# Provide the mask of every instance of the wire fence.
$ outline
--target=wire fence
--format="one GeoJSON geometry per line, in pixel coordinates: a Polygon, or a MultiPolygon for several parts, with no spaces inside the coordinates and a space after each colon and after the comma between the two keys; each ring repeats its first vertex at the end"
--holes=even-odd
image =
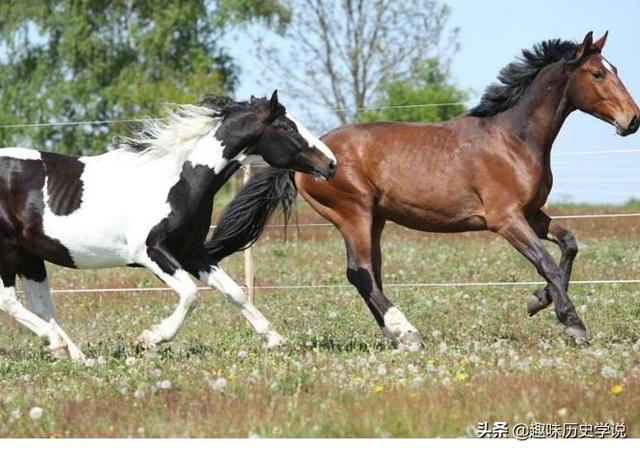
{"type": "MultiPolygon", "coordinates": [[[[496,287],[510,287],[535,286],[545,283],[541,281],[468,281],[466,282],[432,282],[388,283],[384,287],[399,289],[432,288],[496,287]]],[[[253,286],[253,262],[250,249],[245,253],[245,284],[251,297],[253,290],[307,290],[330,289],[347,289],[353,287],[348,284],[324,284],[253,286]]],[[[0,129],[36,128],[45,127],[69,127],[87,125],[99,125],[142,122],[146,120],[159,120],[163,118],[131,118],[125,119],[69,121],[38,123],[6,124],[0,125],[0,129]]],[[[121,293],[168,292],[173,290],[167,287],[121,287],[119,288],[82,288],[52,289],[52,293],[63,294],[121,293]]],[[[394,109],[425,108],[461,105],[466,105],[462,102],[450,102],[446,103],[431,103],[359,108],[355,110],[351,109],[334,109],[294,111],[296,113],[311,113],[341,111],[385,110],[394,109]]],[[[593,220],[640,217],[640,211],[629,213],[597,213],[558,215],[551,216],[553,219],[576,220],[589,219],[593,220]]],[[[594,150],[582,151],[566,151],[554,152],[553,156],[576,156],[639,153],[640,149],[631,149],[594,150]]],[[[614,280],[581,280],[571,281],[571,285],[601,285],[640,284],[640,279],[614,280]]],[[[294,225],[300,228],[331,227],[332,223],[304,223],[294,225]]],[[[268,224],[266,228],[283,228],[285,224],[268,224]]],[[[208,287],[200,287],[200,290],[212,290],[208,287]]],[[[211,229],[215,228],[214,224],[211,229]]]]}

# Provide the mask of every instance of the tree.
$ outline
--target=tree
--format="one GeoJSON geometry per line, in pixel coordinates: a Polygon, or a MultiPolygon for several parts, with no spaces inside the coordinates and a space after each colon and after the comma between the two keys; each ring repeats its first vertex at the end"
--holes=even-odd
{"type": "MultiPolygon", "coordinates": [[[[100,121],[156,115],[161,105],[167,102],[193,102],[206,93],[231,93],[237,82],[237,69],[226,50],[218,43],[228,27],[249,21],[261,20],[281,30],[288,19],[288,10],[276,0],[104,0],[20,1],[14,0],[0,3],[0,125],[94,120],[100,121]]],[[[58,152],[87,154],[104,151],[113,132],[126,130],[125,124],[116,125],[92,124],[78,127],[0,128],[1,146],[25,145],[58,152]]]]}
{"type": "Polygon", "coordinates": [[[446,26],[450,13],[450,9],[434,0],[341,0],[337,1],[315,0],[291,0],[292,21],[280,39],[267,40],[260,48],[268,64],[264,70],[287,94],[334,111],[336,119],[343,124],[356,121],[359,112],[378,96],[382,87],[393,81],[401,82],[410,78],[413,69],[432,57],[447,65],[445,52],[457,50],[457,28],[446,34],[446,26]]]}
{"type": "Polygon", "coordinates": [[[465,110],[462,104],[468,97],[467,92],[456,87],[450,83],[448,71],[440,67],[437,60],[431,59],[416,67],[407,79],[387,82],[380,87],[380,95],[377,103],[381,108],[362,111],[358,116],[359,122],[387,121],[404,121],[427,122],[442,121],[462,114],[465,110]],[[401,106],[415,106],[405,108],[401,106]]]}

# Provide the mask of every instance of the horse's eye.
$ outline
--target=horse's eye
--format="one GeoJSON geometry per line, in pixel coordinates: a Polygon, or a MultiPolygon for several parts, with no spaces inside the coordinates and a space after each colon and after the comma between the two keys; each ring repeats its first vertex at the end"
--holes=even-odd
{"type": "Polygon", "coordinates": [[[286,130],[288,133],[293,133],[295,130],[293,126],[288,126],[287,125],[286,130]]]}
{"type": "Polygon", "coordinates": [[[592,75],[596,80],[600,80],[604,78],[604,73],[600,71],[596,71],[598,72],[593,72],[592,75]]]}

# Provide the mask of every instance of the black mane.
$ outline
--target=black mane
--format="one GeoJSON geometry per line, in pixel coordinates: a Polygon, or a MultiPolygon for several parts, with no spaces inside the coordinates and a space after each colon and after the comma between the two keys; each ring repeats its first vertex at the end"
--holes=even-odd
{"type": "Polygon", "coordinates": [[[572,58],[579,46],[578,43],[556,39],[552,39],[537,44],[530,50],[526,49],[522,50],[522,56],[502,69],[499,74],[498,79],[500,83],[494,83],[486,89],[478,105],[469,111],[469,115],[480,117],[493,116],[514,106],[526,91],[542,68],[558,61],[572,58]]]}
{"type": "Polygon", "coordinates": [[[247,111],[250,107],[249,103],[244,101],[237,101],[227,96],[219,96],[208,94],[200,101],[199,105],[212,109],[214,116],[226,116],[239,111],[247,111]]]}

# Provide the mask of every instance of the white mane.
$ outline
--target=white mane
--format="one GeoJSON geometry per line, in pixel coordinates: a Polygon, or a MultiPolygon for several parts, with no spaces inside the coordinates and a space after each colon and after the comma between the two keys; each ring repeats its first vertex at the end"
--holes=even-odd
{"type": "Polygon", "coordinates": [[[161,158],[167,156],[173,156],[180,160],[186,159],[188,155],[194,148],[197,142],[217,125],[221,119],[220,113],[216,110],[208,107],[187,104],[179,105],[172,109],[167,109],[166,118],[161,120],[153,119],[144,120],[141,128],[130,137],[123,138],[119,149],[153,158],[161,158]]]}

